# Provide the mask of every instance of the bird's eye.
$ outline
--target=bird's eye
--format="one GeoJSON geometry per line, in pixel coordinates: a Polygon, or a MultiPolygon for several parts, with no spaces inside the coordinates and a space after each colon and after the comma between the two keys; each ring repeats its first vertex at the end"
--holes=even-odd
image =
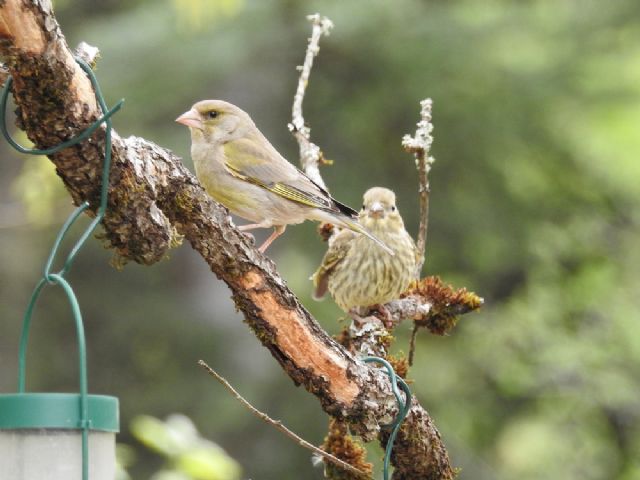
{"type": "Polygon", "coordinates": [[[364,209],[366,208],[364,204],[363,204],[361,208],[362,210],[366,210],[364,209]]]}
{"type": "Polygon", "coordinates": [[[391,209],[391,211],[396,211],[396,206],[392,206],[391,209]]]}
{"type": "Polygon", "coordinates": [[[216,118],[219,114],[217,111],[213,110],[207,113],[208,118],[212,119],[216,118]]]}

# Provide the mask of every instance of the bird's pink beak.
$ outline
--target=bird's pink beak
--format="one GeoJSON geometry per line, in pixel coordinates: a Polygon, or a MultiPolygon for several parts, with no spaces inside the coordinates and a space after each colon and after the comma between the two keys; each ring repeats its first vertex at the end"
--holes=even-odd
{"type": "Polygon", "coordinates": [[[374,202],[371,206],[369,210],[369,215],[373,218],[383,218],[384,216],[384,209],[383,205],[379,202],[374,202]]]}
{"type": "Polygon", "coordinates": [[[178,117],[175,121],[188,127],[195,128],[203,131],[203,124],[199,114],[195,109],[191,109],[178,117]]]}

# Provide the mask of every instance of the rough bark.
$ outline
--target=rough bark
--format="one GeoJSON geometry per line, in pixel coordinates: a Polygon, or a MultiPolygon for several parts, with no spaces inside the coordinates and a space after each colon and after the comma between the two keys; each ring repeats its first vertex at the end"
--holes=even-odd
{"type": "MultiPolygon", "coordinates": [[[[390,423],[396,412],[396,405],[386,374],[359,361],[327,335],[288,288],[270,260],[262,255],[235,229],[225,208],[213,201],[177,157],[167,150],[138,137],[121,138],[114,131],[108,209],[103,224],[106,238],[121,258],[149,265],[162,259],[170,247],[184,237],[208,264],[213,272],[231,287],[234,302],[255,334],[296,384],[300,384],[316,396],[327,413],[347,421],[353,430],[368,440],[378,436],[384,444],[385,438],[378,425],[390,423]]],[[[91,84],[74,60],[56,21],[49,0],[6,0],[0,3],[0,55],[14,80],[13,92],[17,108],[17,124],[39,148],[50,147],[77,134],[100,116],[91,84]]],[[[439,434],[428,414],[414,399],[414,405],[394,447],[395,479],[451,479],[454,475],[439,434]]],[[[99,129],[91,138],[50,157],[75,204],[88,200],[94,212],[98,205],[105,132],[99,129]]]]}

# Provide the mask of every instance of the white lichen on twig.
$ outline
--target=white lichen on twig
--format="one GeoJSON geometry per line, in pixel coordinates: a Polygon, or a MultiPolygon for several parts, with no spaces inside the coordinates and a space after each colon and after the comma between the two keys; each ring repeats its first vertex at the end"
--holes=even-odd
{"type": "Polygon", "coordinates": [[[433,140],[431,133],[433,131],[432,118],[432,106],[433,102],[431,98],[427,98],[420,102],[421,108],[421,119],[417,124],[416,132],[414,137],[408,134],[404,135],[402,141],[402,145],[409,153],[423,153],[428,156],[433,140]]]}
{"type": "Polygon", "coordinates": [[[389,313],[390,318],[396,325],[404,319],[424,318],[431,312],[432,304],[426,299],[422,298],[418,298],[414,296],[408,296],[408,297],[391,301],[385,305],[389,313]]]}
{"type": "Polygon", "coordinates": [[[326,186],[319,172],[319,163],[327,163],[319,147],[310,141],[310,128],[305,125],[302,109],[302,105],[311,70],[315,56],[319,53],[319,42],[322,35],[328,35],[333,27],[331,20],[316,13],[306,17],[312,24],[312,33],[308,45],[303,65],[298,67],[300,75],[292,109],[292,122],[287,126],[297,140],[300,152],[300,162],[303,170],[312,180],[326,190],[326,186]]]}
{"type": "Polygon", "coordinates": [[[421,119],[417,124],[415,136],[405,135],[402,140],[402,146],[408,152],[414,154],[419,178],[420,218],[420,223],[417,241],[417,249],[422,258],[417,262],[416,271],[416,278],[419,278],[425,258],[425,252],[428,228],[429,200],[430,188],[428,175],[435,160],[430,154],[431,146],[433,142],[433,138],[431,134],[433,130],[432,117],[432,100],[428,98],[420,102],[421,108],[421,119]]]}
{"type": "Polygon", "coordinates": [[[349,334],[356,353],[363,356],[380,356],[386,358],[387,352],[384,345],[383,339],[388,338],[390,334],[380,319],[372,315],[364,318],[354,318],[349,328],[349,334]]]}

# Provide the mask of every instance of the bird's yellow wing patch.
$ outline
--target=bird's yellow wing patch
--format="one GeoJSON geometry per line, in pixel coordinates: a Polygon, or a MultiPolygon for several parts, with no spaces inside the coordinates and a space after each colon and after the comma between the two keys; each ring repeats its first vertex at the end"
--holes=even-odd
{"type": "Polygon", "coordinates": [[[295,202],[315,208],[326,208],[330,207],[329,201],[318,196],[282,182],[269,182],[248,173],[247,169],[243,169],[235,162],[226,160],[225,165],[233,176],[262,187],[280,196],[295,202]]]}
{"type": "Polygon", "coordinates": [[[310,195],[295,188],[281,183],[277,183],[270,186],[264,186],[269,190],[283,197],[296,202],[316,208],[326,208],[327,204],[318,202],[318,198],[312,195],[310,195]]]}

